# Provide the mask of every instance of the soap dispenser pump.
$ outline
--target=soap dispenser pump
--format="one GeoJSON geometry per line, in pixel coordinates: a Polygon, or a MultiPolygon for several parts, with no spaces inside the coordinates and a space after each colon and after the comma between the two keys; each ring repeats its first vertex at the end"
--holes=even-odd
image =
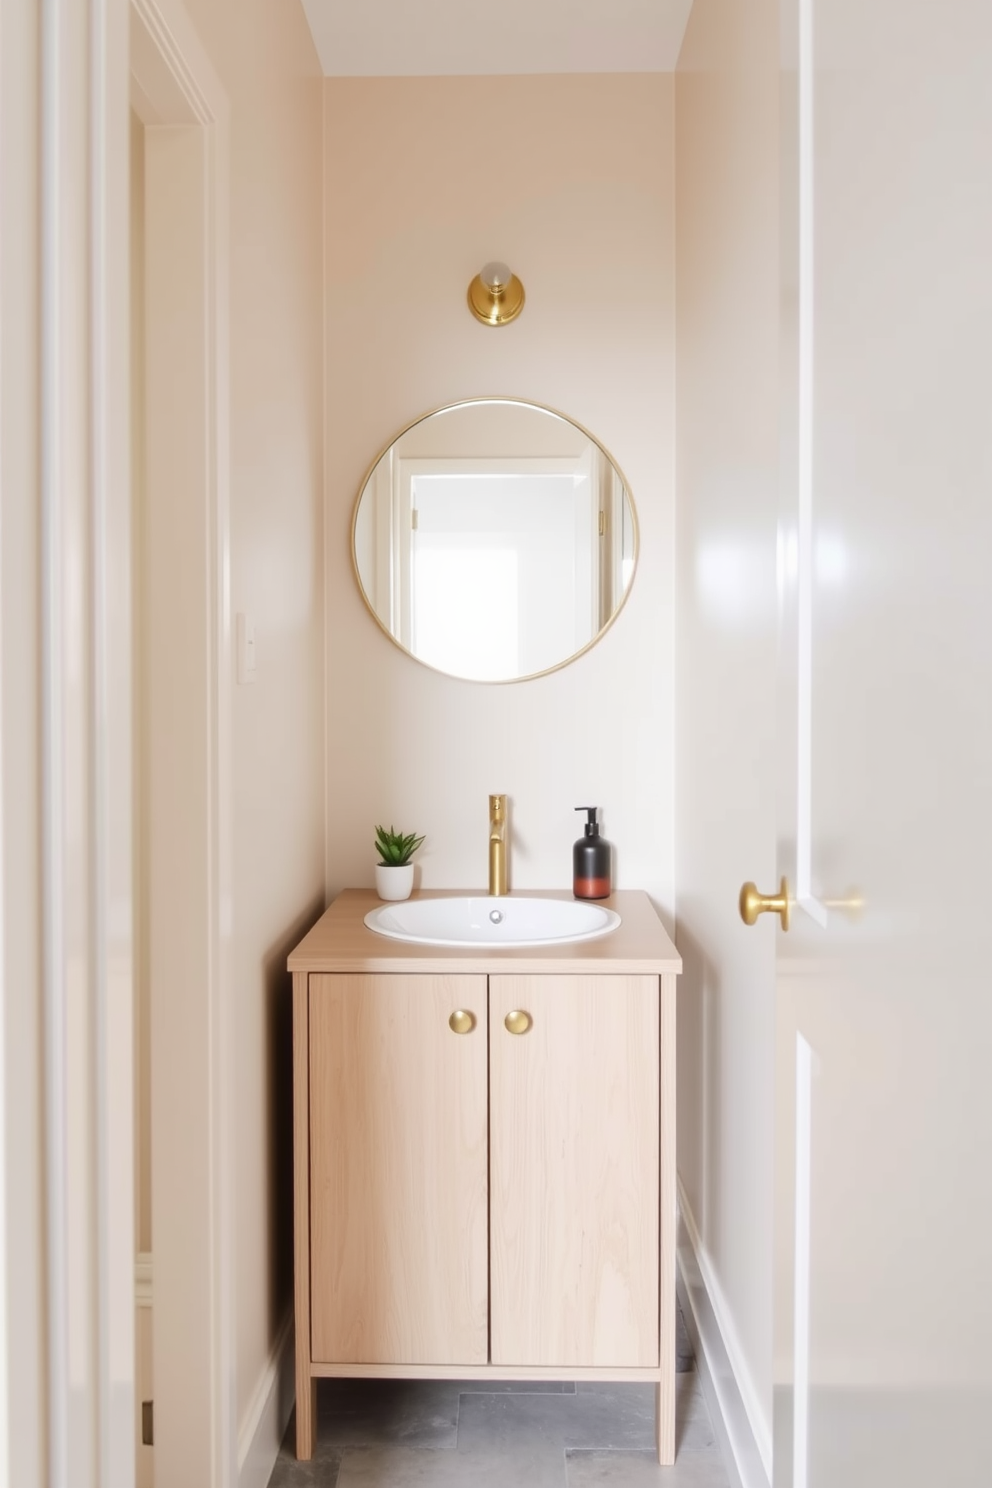
{"type": "Polygon", "coordinates": [[[588,817],[583,836],[575,842],[573,849],[573,894],[577,899],[600,899],[608,897],[612,890],[612,845],[600,836],[597,818],[598,807],[578,807],[574,810],[586,812],[588,817]]]}

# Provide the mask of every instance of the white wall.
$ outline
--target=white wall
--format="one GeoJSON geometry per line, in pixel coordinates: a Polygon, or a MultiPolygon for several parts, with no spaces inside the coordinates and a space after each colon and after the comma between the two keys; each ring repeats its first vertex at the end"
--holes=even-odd
{"type": "Polygon", "coordinates": [[[511,888],[570,886],[572,842],[581,832],[574,805],[601,804],[604,834],[617,845],[617,886],[643,886],[669,917],[673,901],[673,303],[672,77],[663,75],[328,80],[325,84],[326,219],[327,871],[329,891],[373,882],[373,824],[383,821],[428,834],[419,858],[424,886],[482,887],[486,880],[487,794],[505,791],[511,799],[511,888]],[[435,406],[485,393],[521,396],[562,410],[597,434],[629,479],[640,522],[642,559],[628,604],[610,633],[582,659],[550,676],[511,685],[473,685],[436,675],[396,650],[366,611],[351,570],[350,523],[360,481],[374,457],[408,421],[435,406]],[[504,258],[523,280],[528,300],[520,320],[496,331],[473,320],[464,298],[471,278],[492,257],[504,258]]]}
{"type": "Polygon", "coordinates": [[[292,1234],[290,1005],[284,956],[323,905],[322,567],[321,230],[321,83],[317,58],[301,7],[295,0],[188,0],[187,7],[230,101],[231,613],[249,612],[257,635],[257,681],[234,690],[232,728],[234,811],[233,993],[237,1031],[233,1114],[236,1146],[234,1239],[237,1392],[242,1450],[291,1293],[292,1234]]]}
{"type": "Polygon", "coordinates": [[[778,495],[778,22],[776,0],[695,0],[676,75],[676,244],[678,592],[676,720],[678,941],[685,965],[679,993],[679,1173],[701,1245],[701,1258],[758,1446],[770,1451],[772,1398],[772,1168],[774,1047],[774,938],[767,919],[748,931],[738,918],[737,895],[745,879],[770,890],[775,870],[776,538],[778,495]]]}

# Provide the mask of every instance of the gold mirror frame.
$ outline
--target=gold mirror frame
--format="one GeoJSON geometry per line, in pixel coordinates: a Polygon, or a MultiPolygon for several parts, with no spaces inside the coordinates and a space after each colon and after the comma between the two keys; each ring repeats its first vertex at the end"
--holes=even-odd
{"type": "Polygon", "coordinates": [[[479,685],[502,685],[530,681],[549,675],[573,663],[594,647],[613,626],[626,604],[636,575],[640,553],[640,533],[636,509],[628,481],[621,468],[605,445],[581,423],[551,406],[516,397],[494,395],[465,399],[433,408],[410,421],[381,449],[365,471],[354,504],[351,526],[351,561],[356,583],[366,607],[380,629],[398,649],[420,665],[442,676],[479,685]],[[379,613],[363,581],[358,552],[358,529],[362,502],[371,480],[381,463],[410,432],[433,418],[462,409],[495,405],[505,405],[532,410],[559,420],[576,430],[598,450],[619,481],[626,512],[629,518],[632,546],[630,575],[609,617],[589,640],[559,661],[537,670],[507,677],[489,678],[472,677],[437,666],[419,656],[396,635],[379,613]]]}

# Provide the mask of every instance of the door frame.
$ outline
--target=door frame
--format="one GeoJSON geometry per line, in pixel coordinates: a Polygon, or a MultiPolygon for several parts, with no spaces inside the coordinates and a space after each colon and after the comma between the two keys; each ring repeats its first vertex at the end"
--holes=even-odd
{"type": "Polygon", "coordinates": [[[55,1488],[125,1488],[133,1477],[132,1095],[130,611],[127,244],[127,10],[124,0],[92,0],[85,6],[41,0],[37,53],[24,61],[37,104],[37,151],[31,162],[37,189],[39,248],[37,383],[38,612],[25,645],[36,644],[40,665],[37,728],[40,993],[40,1180],[42,1244],[38,1326],[44,1340],[36,1412],[40,1476],[55,1488]]]}
{"type": "Polygon", "coordinates": [[[131,870],[127,228],[127,0],[70,5],[44,0],[36,8],[4,3],[0,15],[4,83],[2,204],[4,222],[3,513],[14,595],[4,592],[5,644],[3,740],[5,803],[17,807],[4,822],[4,910],[2,917],[5,1038],[3,1184],[7,1225],[3,1260],[7,1337],[0,1442],[1,1478],[82,1488],[124,1488],[133,1480],[133,1351],[131,870]]]}
{"type": "MultiPolygon", "coordinates": [[[[203,296],[202,352],[203,364],[202,426],[195,432],[205,457],[194,499],[199,502],[196,561],[202,565],[206,602],[195,622],[193,671],[205,684],[197,790],[205,805],[204,822],[181,846],[207,891],[196,929],[195,993],[185,1009],[168,996],[153,996],[152,1011],[152,1317],[156,1419],[155,1469],[161,1481],[196,1481],[222,1488],[237,1482],[237,1414],[232,1267],[234,1158],[231,1108],[233,1039],[230,990],[232,898],[232,849],[229,407],[229,106],[227,96],[180,0],[130,0],[131,103],[146,126],[176,129],[196,138],[176,170],[199,172],[184,182],[202,202],[194,253],[203,296]],[[174,1127],[155,1089],[156,1051],[188,1046],[191,1032],[203,1041],[203,1056],[183,1070],[186,1099],[204,1118],[203,1142],[194,1154],[170,1141],[174,1127]],[[156,1225],[155,1213],[170,1220],[156,1225]]],[[[149,433],[158,414],[148,406],[149,433]]]]}
{"type": "Polygon", "coordinates": [[[132,630],[129,276],[130,24],[140,30],[156,73],[183,96],[203,134],[205,315],[210,351],[204,397],[207,593],[202,642],[208,686],[208,746],[202,764],[206,792],[209,950],[202,983],[209,1042],[202,1083],[209,1117],[202,1146],[211,1200],[196,1217],[203,1238],[210,1379],[208,1462],[189,1480],[225,1486],[235,1479],[235,1379],[230,1291],[229,948],[231,913],[228,418],[228,103],[180,0],[42,0],[36,17],[3,0],[0,24],[4,80],[17,80],[16,96],[5,98],[3,174],[5,332],[3,421],[4,473],[18,476],[4,492],[4,539],[19,562],[17,594],[3,597],[10,674],[4,669],[2,729],[6,798],[18,806],[13,838],[4,842],[0,888],[17,913],[0,916],[4,971],[18,995],[5,999],[1,1181],[8,1228],[0,1254],[11,1333],[6,1377],[0,1368],[0,1474],[70,1488],[130,1488],[134,1481],[135,1289],[133,1123],[134,1034],[132,630]]]}

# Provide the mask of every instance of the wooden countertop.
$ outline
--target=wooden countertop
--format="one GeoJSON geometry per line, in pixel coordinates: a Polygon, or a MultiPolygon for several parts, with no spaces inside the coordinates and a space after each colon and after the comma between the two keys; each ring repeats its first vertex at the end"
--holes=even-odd
{"type": "MultiPolygon", "coordinates": [[[[582,973],[647,974],[680,973],[683,962],[644,890],[620,890],[598,903],[617,911],[623,923],[613,932],[598,939],[561,945],[511,949],[489,946],[467,949],[422,945],[391,939],[369,930],[363,922],[365,914],[382,903],[373,889],[349,889],[342,891],[288,958],[288,967],[291,972],[458,973],[500,970],[510,973],[582,973]]],[[[440,898],[460,894],[485,897],[482,890],[428,890],[415,892],[413,898],[440,898]]],[[[567,891],[532,891],[507,896],[522,898],[572,899],[567,891]]]]}

